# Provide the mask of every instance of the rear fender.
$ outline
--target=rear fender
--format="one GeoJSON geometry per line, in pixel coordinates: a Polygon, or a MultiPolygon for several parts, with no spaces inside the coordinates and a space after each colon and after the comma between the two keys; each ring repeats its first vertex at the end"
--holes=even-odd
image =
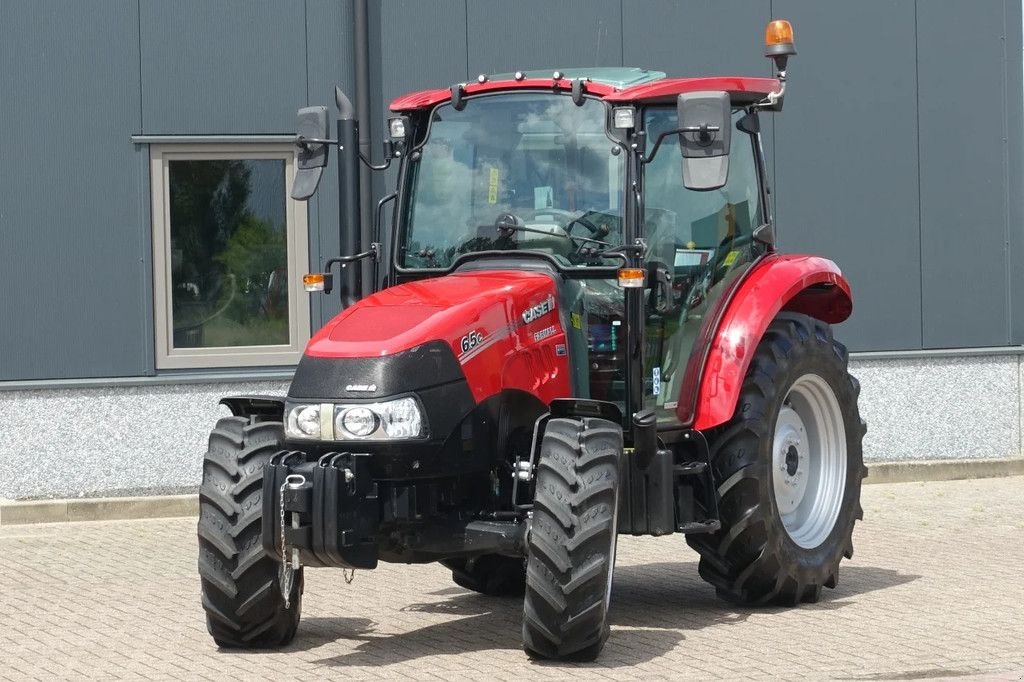
{"type": "Polygon", "coordinates": [[[847,319],[852,311],[852,298],[849,284],[833,261],[814,256],[770,254],[760,261],[746,277],[730,300],[713,335],[703,367],[695,403],[681,400],[677,415],[685,424],[693,417],[693,429],[704,430],[727,422],[734,414],[743,381],[757,346],[771,322],[780,311],[800,312],[833,324],[847,319]],[[694,414],[685,414],[689,405],[693,405],[694,414]]]}

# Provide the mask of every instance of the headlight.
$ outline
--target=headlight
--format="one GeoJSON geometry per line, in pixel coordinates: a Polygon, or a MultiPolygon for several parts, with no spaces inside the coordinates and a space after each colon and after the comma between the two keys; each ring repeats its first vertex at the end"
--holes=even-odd
{"type": "Polygon", "coordinates": [[[376,414],[370,409],[366,407],[351,407],[339,411],[336,418],[336,435],[342,435],[349,434],[356,437],[363,438],[370,436],[378,427],[378,419],[376,414]]]}
{"type": "Polygon", "coordinates": [[[383,403],[379,405],[381,418],[384,430],[389,438],[415,438],[423,435],[423,421],[418,402],[412,398],[403,398],[398,400],[383,403]]]}
{"type": "Polygon", "coordinates": [[[288,410],[286,424],[286,436],[290,438],[303,439],[319,439],[321,435],[321,424],[320,419],[321,405],[316,404],[293,406],[288,410]]]}
{"type": "Polygon", "coordinates": [[[333,441],[360,440],[380,441],[423,438],[427,436],[427,425],[419,400],[414,397],[404,397],[395,400],[369,404],[301,404],[287,403],[286,408],[286,437],[294,439],[333,441]]]}
{"type": "Polygon", "coordinates": [[[339,405],[335,407],[335,439],[340,440],[391,440],[419,438],[425,436],[425,423],[418,400],[412,397],[406,397],[395,400],[378,403],[358,405],[339,405]]]}

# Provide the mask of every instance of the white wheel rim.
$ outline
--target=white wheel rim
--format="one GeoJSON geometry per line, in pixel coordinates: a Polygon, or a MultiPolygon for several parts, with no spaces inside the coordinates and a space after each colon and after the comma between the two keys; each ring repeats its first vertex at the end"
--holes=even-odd
{"type": "Polygon", "coordinates": [[[823,378],[815,374],[804,374],[792,385],[777,418],[772,445],[772,479],[776,505],[785,530],[794,543],[803,548],[812,549],[821,545],[831,533],[838,519],[845,490],[847,459],[845,424],[840,406],[833,390],[823,378]]]}

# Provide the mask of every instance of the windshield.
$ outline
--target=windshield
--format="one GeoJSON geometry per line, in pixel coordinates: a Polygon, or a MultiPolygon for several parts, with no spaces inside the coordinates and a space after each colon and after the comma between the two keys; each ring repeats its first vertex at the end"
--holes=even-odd
{"type": "Polygon", "coordinates": [[[593,257],[595,251],[622,244],[623,155],[612,154],[613,143],[605,134],[605,106],[599,101],[587,99],[578,107],[569,96],[547,93],[514,93],[469,100],[461,112],[446,104],[436,108],[420,159],[412,167],[410,197],[399,263],[404,268],[447,268],[461,254],[487,250],[531,250],[550,254],[565,266],[608,265],[609,261],[593,257]]]}

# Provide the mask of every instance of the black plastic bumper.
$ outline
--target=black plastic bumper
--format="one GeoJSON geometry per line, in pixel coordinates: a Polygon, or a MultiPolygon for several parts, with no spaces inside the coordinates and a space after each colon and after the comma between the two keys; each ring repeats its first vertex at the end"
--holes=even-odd
{"type": "Polygon", "coordinates": [[[378,547],[374,538],[380,516],[377,486],[370,474],[370,455],[330,452],[313,461],[306,461],[302,453],[295,451],[282,451],[275,454],[267,465],[264,474],[262,504],[263,509],[262,544],[266,551],[277,557],[282,556],[282,506],[284,522],[283,537],[288,550],[299,549],[302,563],[311,566],[333,566],[366,569],[375,568],[378,562],[378,547]]]}

